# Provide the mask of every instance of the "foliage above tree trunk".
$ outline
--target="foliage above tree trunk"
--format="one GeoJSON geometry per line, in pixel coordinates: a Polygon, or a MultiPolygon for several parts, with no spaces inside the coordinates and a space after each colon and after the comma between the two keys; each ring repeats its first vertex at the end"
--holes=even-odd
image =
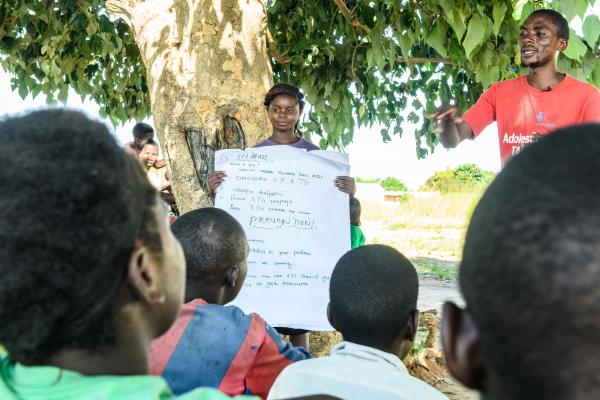
{"type": "MultiPolygon", "coordinates": [[[[416,133],[418,154],[422,156],[438,141],[425,115],[438,104],[454,100],[464,110],[492,83],[520,74],[517,46],[518,28],[523,19],[536,8],[550,7],[564,14],[570,22],[575,17],[582,18],[583,35],[579,36],[572,30],[569,47],[559,60],[559,69],[600,86],[599,39],[600,19],[587,11],[598,0],[557,0],[551,1],[509,0],[472,1],[468,0],[268,0],[265,5],[268,11],[270,32],[266,33],[272,52],[272,63],[275,79],[299,85],[305,92],[312,107],[304,123],[305,132],[315,132],[322,136],[321,147],[339,147],[349,144],[357,126],[380,125],[383,141],[401,132],[406,121],[421,124],[416,133]]],[[[107,14],[104,0],[3,0],[0,4],[0,65],[14,75],[13,87],[22,96],[44,94],[50,99],[66,101],[69,86],[83,97],[90,97],[100,105],[102,114],[117,122],[143,118],[151,112],[145,68],[137,45],[126,23],[107,14]]],[[[176,9],[189,1],[169,0],[176,9]]]]}

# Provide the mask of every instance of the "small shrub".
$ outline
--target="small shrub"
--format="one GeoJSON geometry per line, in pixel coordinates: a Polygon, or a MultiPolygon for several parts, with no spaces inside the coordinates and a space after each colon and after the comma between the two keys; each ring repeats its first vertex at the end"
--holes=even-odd
{"type": "Polygon", "coordinates": [[[494,178],[495,174],[489,171],[484,171],[474,164],[463,164],[454,169],[450,169],[443,171],[436,172],[433,176],[428,179],[421,189],[425,191],[436,191],[444,193],[453,192],[470,191],[477,190],[484,186],[488,185],[494,178]]]}
{"type": "Polygon", "coordinates": [[[399,179],[394,177],[388,177],[386,178],[380,182],[381,187],[386,191],[401,192],[406,192],[409,190],[408,189],[404,183],[399,179]]]}
{"type": "Polygon", "coordinates": [[[377,183],[381,180],[378,178],[367,178],[355,177],[355,182],[358,183],[377,183]]]}

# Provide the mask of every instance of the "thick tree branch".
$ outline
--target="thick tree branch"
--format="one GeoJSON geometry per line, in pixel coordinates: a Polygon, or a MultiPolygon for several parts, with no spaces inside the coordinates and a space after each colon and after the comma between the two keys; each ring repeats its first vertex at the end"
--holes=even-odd
{"type": "Polygon", "coordinates": [[[350,16],[351,15],[351,11],[350,10],[345,4],[343,0],[333,0],[342,14],[342,15],[346,16],[350,16]]]}
{"type": "Polygon", "coordinates": [[[343,16],[351,18],[351,23],[350,21],[351,26],[357,27],[362,29],[366,32],[370,31],[369,27],[363,24],[362,24],[357,20],[353,18],[352,17],[352,13],[348,7],[346,5],[343,0],[333,0],[343,16]]]}
{"type": "Polygon", "coordinates": [[[132,11],[135,6],[137,2],[133,0],[107,0],[105,6],[109,14],[113,15],[122,19],[130,26],[133,18],[133,14],[132,11]]]}
{"type": "Polygon", "coordinates": [[[398,57],[396,62],[403,63],[441,63],[451,65],[453,64],[451,60],[450,59],[442,58],[421,58],[417,57],[413,58],[398,57]]]}
{"type": "Polygon", "coordinates": [[[272,56],[281,64],[285,64],[289,63],[289,60],[288,60],[282,55],[279,52],[277,48],[277,44],[274,40],[270,31],[268,27],[266,29],[266,40],[272,56]]]}

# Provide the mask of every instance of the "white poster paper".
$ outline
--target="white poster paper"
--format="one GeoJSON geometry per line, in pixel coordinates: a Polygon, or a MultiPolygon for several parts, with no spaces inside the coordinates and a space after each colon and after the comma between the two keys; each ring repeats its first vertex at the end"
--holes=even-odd
{"type": "Polygon", "coordinates": [[[243,226],[249,241],[248,274],[240,294],[233,303],[247,313],[257,312],[271,325],[314,330],[332,330],[326,316],[326,307],[329,300],[328,290],[331,271],[341,256],[350,249],[349,197],[334,186],[335,176],[349,176],[348,154],[318,150],[309,152],[289,146],[271,146],[243,150],[220,150],[215,153],[215,170],[225,171],[227,175],[224,182],[217,190],[215,205],[233,215],[243,226]]]}

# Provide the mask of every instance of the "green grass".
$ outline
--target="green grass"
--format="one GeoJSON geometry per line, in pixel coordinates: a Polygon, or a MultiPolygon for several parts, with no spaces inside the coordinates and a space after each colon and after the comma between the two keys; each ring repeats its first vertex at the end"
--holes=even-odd
{"type": "Polygon", "coordinates": [[[436,279],[448,281],[455,281],[457,278],[457,268],[454,266],[445,266],[438,264],[434,262],[429,262],[418,260],[413,260],[413,263],[415,266],[418,274],[422,275],[431,276],[435,277],[436,279]]]}
{"type": "Polygon", "coordinates": [[[461,256],[464,239],[469,220],[478,201],[483,193],[482,189],[477,191],[452,193],[416,193],[404,202],[363,201],[361,218],[364,225],[374,227],[367,238],[369,243],[377,243],[389,245],[397,249],[410,259],[425,258],[429,261],[419,261],[415,263],[420,274],[429,276],[442,280],[455,280],[457,275],[456,268],[461,256]],[[439,263],[434,262],[439,259],[439,263]]]}

